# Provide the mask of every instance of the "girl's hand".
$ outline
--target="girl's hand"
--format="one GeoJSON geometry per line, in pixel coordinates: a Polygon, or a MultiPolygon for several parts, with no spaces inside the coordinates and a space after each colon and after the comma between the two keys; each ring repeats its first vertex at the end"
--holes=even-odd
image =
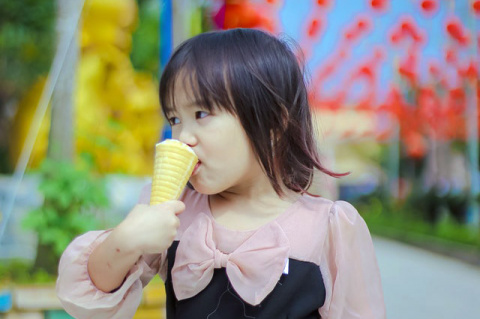
{"type": "Polygon", "coordinates": [[[157,205],[151,206],[142,204],[136,205],[132,211],[127,216],[115,229],[112,234],[116,238],[126,250],[140,255],[147,254],[156,254],[165,251],[171,244],[175,238],[180,223],[177,215],[185,210],[185,206],[183,202],[179,201],[170,201],[157,205]]]}

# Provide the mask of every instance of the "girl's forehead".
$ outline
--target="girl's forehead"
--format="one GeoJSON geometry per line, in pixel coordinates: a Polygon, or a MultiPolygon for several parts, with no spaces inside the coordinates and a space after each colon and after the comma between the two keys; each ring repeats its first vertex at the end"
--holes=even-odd
{"type": "Polygon", "coordinates": [[[176,75],[169,79],[169,83],[165,92],[164,100],[166,103],[161,107],[167,112],[175,110],[178,106],[187,102],[195,100],[196,93],[192,87],[192,80],[182,72],[178,72],[176,75]]]}
{"type": "Polygon", "coordinates": [[[175,89],[174,95],[175,101],[174,105],[175,109],[182,108],[190,108],[198,106],[202,104],[202,102],[197,100],[192,90],[184,86],[177,86],[175,89]]]}
{"type": "MultiPolygon", "coordinates": [[[[186,81],[178,81],[173,88],[173,94],[170,94],[170,101],[168,106],[164,108],[166,113],[171,113],[187,111],[194,109],[200,108],[204,109],[205,108],[211,109],[206,106],[207,102],[203,100],[202,96],[197,92],[195,92],[190,84],[186,81]]],[[[213,109],[216,108],[216,104],[213,100],[213,109]]]]}
{"type": "Polygon", "coordinates": [[[224,72],[219,73],[215,72],[206,72],[202,69],[188,64],[172,72],[166,80],[166,88],[162,99],[165,105],[162,105],[164,113],[174,112],[180,107],[193,105],[211,111],[217,110],[218,111],[223,109],[233,114],[237,114],[234,104],[234,100],[228,88],[227,78],[224,72]]]}
{"type": "Polygon", "coordinates": [[[199,85],[197,77],[194,72],[185,70],[180,70],[177,74],[174,80],[174,94],[181,94],[190,99],[197,99],[201,94],[199,85]]]}
{"type": "Polygon", "coordinates": [[[195,95],[197,88],[198,90],[197,85],[194,77],[183,74],[185,72],[180,72],[176,77],[174,81],[174,94],[181,94],[185,96],[193,97],[195,95]]]}

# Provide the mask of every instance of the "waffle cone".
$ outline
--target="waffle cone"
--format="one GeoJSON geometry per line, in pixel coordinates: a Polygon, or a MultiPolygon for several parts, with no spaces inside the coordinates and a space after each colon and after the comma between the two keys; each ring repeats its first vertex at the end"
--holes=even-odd
{"type": "Polygon", "coordinates": [[[198,160],[197,156],[189,146],[177,140],[169,139],[157,144],[156,143],[154,170],[152,181],[152,185],[150,205],[158,204],[165,201],[174,200],[179,198],[189,179],[198,160]]]}

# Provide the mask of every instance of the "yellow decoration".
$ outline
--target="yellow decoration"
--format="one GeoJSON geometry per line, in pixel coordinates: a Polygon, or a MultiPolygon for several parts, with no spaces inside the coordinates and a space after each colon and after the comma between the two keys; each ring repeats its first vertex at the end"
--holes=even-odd
{"type": "MultiPolygon", "coordinates": [[[[21,153],[32,123],[33,117],[41,96],[46,80],[45,78],[41,78],[29,89],[24,97],[18,102],[18,110],[12,122],[9,153],[10,161],[14,166],[17,162],[21,153]]],[[[48,137],[50,125],[50,120],[49,116],[46,116],[41,125],[30,158],[29,165],[33,167],[37,167],[47,153],[48,143],[48,137]]],[[[46,113],[49,114],[49,108],[46,113]]]]}
{"type": "MultiPolygon", "coordinates": [[[[163,123],[158,98],[158,84],[150,74],[139,72],[134,69],[129,57],[131,45],[132,34],[137,24],[138,8],[135,0],[87,0],[83,12],[79,42],[81,52],[77,67],[75,97],[75,138],[76,154],[88,153],[95,167],[101,173],[120,173],[142,175],[150,175],[153,169],[154,147],[159,140],[163,123]]],[[[19,105],[19,111],[14,121],[11,145],[11,159],[13,165],[17,162],[19,155],[44,85],[43,79],[31,88],[19,105]]],[[[49,111],[46,116],[32,154],[30,167],[36,167],[46,154],[48,143],[49,111]]]]}

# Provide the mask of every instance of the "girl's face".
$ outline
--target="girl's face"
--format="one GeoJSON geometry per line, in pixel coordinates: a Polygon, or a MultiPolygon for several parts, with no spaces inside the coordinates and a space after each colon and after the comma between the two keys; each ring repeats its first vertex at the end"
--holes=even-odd
{"type": "Polygon", "coordinates": [[[251,146],[244,130],[238,118],[225,110],[217,108],[210,112],[195,102],[193,93],[178,82],[175,86],[175,95],[176,110],[166,115],[172,127],[172,138],[177,139],[192,147],[199,159],[199,163],[193,172],[190,182],[197,191],[204,194],[216,194],[225,191],[236,191],[249,186],[262,179],[261,176],[265,176],[251,146]]]}

